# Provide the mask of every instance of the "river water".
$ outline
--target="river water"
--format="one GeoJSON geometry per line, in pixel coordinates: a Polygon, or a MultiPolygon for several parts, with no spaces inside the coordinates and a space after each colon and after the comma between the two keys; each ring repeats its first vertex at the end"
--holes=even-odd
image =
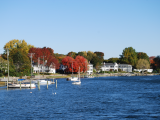
{"type": "Polygon", "coordinates": [[[41,86],[39,91],[37,86],[35,89],[11,89],[7,90],[3,88],[0,88],[0,119],[4,120],[21,119],[19,120],[28,119],[38,120],[59,119],[81,119],[89,119],[93,120],[97,119],[112,120],[138,119],[147,120],[156,120],[160,119],[160,76],[136,76],[132,77],[110,77],[88,78],[81,78],[81,85],[73,85],[71,81],[66,81],[66,79],[57,79],[57,89],[55,84],[49,85],[48,90],[46,85],[41,86]]]}

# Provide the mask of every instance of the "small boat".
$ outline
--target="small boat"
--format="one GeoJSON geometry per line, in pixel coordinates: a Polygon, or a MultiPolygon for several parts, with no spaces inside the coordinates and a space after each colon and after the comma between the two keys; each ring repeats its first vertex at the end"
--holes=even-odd
{"type": "Polygon", "coordinates": [[[80,75],[80,67],[79,69],[79,79],[76,81],[71,84],[77,85],[80,85],[81,84],[80,75]]]}
{"type": "Polygon", "coordinates": [[[22,88],[36,88],[36,85],[33,83],[29,84],[31,83],[23,83],[20,85],[21,84],[10,84],[9,83],[8,88],[20,88],[21,85],[21,89],[22,88]]]}
{"type": "MultiPolygon", "coordinates": [[[[46,80],[36,80],[36,81],[34,81],[34,83],[38,84],[39,81],[40,85],[47,85],[47,81],[46,80]]],[[[49,85],[53,83],[51,81],[48,81],[48,85],[49,85]]],[[[53,84],[56,83],[54,82],[53,84]]],[[[33,82],[33,81],[32,82],[33,82]]]]}
{"type": "Polygon", "coordinates": [[[78,81],[78,77],[75,77],[73,76],[69,79],[72,81],[78,81]]]}

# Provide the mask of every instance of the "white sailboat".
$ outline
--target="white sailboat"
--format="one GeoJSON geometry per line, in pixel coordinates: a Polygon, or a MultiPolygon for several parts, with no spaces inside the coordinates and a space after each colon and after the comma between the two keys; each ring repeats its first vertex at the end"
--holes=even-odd
{"type": "Polygon", "coordinates": [[[78,79],[78,77],[73,76],[73,61],[72,64],[72,75],[70,79],[72,81],[77,81],[78,79]]]}
{"type": "Polygon", "coordinates": [[[80,85],[81,84],[80,75],[80,66],[79,68],[79,79],[76,81],[71,84],[77,85],[80,85]]]}

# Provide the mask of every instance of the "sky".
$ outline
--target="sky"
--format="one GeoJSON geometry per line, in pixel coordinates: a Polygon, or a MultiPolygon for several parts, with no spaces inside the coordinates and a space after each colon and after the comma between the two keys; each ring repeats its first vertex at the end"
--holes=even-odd
{"type": "Polygon", "coordinates": [[[138,52],[145,52],[149,56],[156,56],[160,55],[159,47],[160,45],[160,0],[0,0],[0,53],[4,52],[3,48],[6,43],[14,39],[25,40],[29,44],[33,45],[40,48],[45,47],[49,47],[53,49],[55,53],[62,54],[66,54],[72,51],[77,53],[81,51],[104,52],[104,59],[108,59],[114,57],[119,58],[123,51],[127,47],[132,47],[138,52]]]}

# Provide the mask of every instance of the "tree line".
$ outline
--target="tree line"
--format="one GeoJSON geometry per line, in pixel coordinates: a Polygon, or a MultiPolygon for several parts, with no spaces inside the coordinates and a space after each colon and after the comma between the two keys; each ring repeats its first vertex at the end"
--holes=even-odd
{"type": "Polygon", "coordinates": [[[154,69],[160,72],[160,56],[154,57],[153,56],[151,60],[149,57],[146,53],[142,52],[136,52],[136,50],[131,47],[128,47],[123,50],[121,55],[117,58],[110,58],[107,60],[104,59],[104,53],[98,51],[94,52],[90,51],[81,51],[77,53],[72,51],[67,54],[67,55],[55,53],[53,49],[48,47],[38,48],[37,48],[32,45],[26,43],[25,40],[19,40],[15,39],[10,41],[4,46],[4,53],[3,53],[0,58],[1,66],[0,72],[1,71],[0,75],[6,74],[7,76],[7,50],[9,50],[9,68],[10,76],[19,76],[30,75],[31,71],[31,59],[32,57],[32,61],[35,65],[42,64],[45,60],[45,66],[52,67],[53,67],[58,70],[60,66],[60,64],[62,64],[68,68],[64,71],[67,73],[76,72],[74,73],[78,72],[79,66],[81,72],[86,72],[87,68],[87,66],[90,62],[97,69],[101,66],[103,62],[109,63],[113,63],[115,62],[119,64],[129,64],[133,66],[133,68],[144,69],[150,68],[150,66],[154,69]]]}

